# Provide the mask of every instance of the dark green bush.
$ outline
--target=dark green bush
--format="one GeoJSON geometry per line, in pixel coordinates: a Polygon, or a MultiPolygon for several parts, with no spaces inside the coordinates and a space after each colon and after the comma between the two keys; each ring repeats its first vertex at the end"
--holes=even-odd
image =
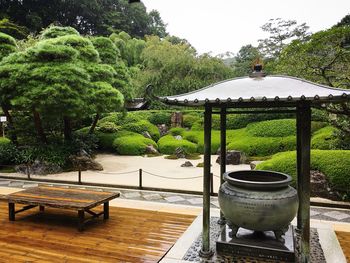
{"type": "Polygon", "coordinates": [[[106,122],[98,123],[100,124],[96,127],[96,131],[98,131],[104,133],[114,133],[119,131],[120,129],[121,131],[121,127],[112,122],[104,121],[106,122]]]}
{"type": "Polygon", "coordinates": [[[159,139],[158,144],[159,149],[161,153],[166,154],[172,154],[175,152],[176,148],[181,147],[185,150],[186,153],[195,153],[197,150],[197,145],[191,142],[184,139],[180,140],[176,140],[172,135],[166,135],[159,139]]]}
{"type": "MultiPolygon", "coordinates": [[[[341,191],[350,192],[350,150],[311,150],[311,169],[319,171],[325,174],[331,185],[335,189],[341,191]]],[[[294,185],[295,187],[296,171],[296,154],[294,150],[293,152],[289,152],[279,153],[275,155],[269,160],[262,163],[258,165],[256,169],[277,171],[286,173],[292,176],[294,180],[294,185]]]]}
{"type": "Polygon", "coordinates": [[[113,147],[119,154],[124,155],[140,155],[145,154],[146,148],[149,144],[157,148],[157,145],[153,140],[146,138],[139,134],[135,133],[130,133],[126,135],[116,138],[113,142],[113,147]]]}
{"type": "Polygon", "coordinates": [[[171,114],[170,112],[162,111],[156,111],[158,112],[153,112],[148,118],[148,119],[152,124],[157,125],[163,124],[170,125],[171,121],[171,114]]]}
{"type": "Polygon", "coordinates": [[[187,114],[183,116],[183,126],[187,128],[192,128],[190,127],[194,126],[192,125],[203,118],[201,117],[197,114],[190,113],[192,114],[187,114]]]}
{"type": "Polygon", "coordinates": [[[252,136],[259,137],[281,137],[295,135],[296,133],[296,121],[293,119],[281,119],[279,120],[271,120],[254,123],[249,124],[246,129],[248,133],[252,136]]]}
{"type": "Polygon", "coordinates": [[[126,130],[134,132],[139,133],[141,134],[142,132],[147,131],[151,136],[153,140],[158,141],[159,137],[160,139],[160,134],[158,128],[153,124],[146,120],[140,120],[140,121],[128,123],[122,126],[123,129],[126,130]]]}
{"type": "Polygon", "coordinates": [[[15,145],[11,143],[11,141],[6,138],[4,138],[0,137],[0,165],[5,165],[14,164],[16,160],[18,153],[18,151],[15,145]]]}
{"type": "Polygon", "coordinates": [[[98,143],[100,151],[101,150],[112,151],[114,150],[113,145],[114,140],[117,138],[119,133],[107,133],[97,132],[95,133],[98,139],[98,143]]]}
{"type": "Polygon", "coordinates": [[[312,137],[311,142],[311,148],[315,149],[328,150],[335,149],[336,145],[338,145],[338,140],[339,140],[336,136],[337,129],[333,127],[329,126],[327,126],[315,132],[312,137]]]}

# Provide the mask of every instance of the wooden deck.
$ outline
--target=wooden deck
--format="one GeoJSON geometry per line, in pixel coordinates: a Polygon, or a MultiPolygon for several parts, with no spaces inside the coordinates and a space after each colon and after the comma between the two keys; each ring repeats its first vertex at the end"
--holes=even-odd
{"type": "Polygon", "coordinates": [[[40,214],[38,210],[29,210],[19,214],[14,222],[8,221],[7,203],[0,202],[0,225],[0,262],[7,262],[130,262],[134,263],[141,262],[158,262],[193,221],[195,216],[174,214],[159,212],[125,208],[110,207],[110,219],[106,221],[100,220],[92,221],[84,232],[78,232],[76,228],[76,211],[51,208],[46,209],[44,214],[40,214]]]}
{"type": "Polygon", "coordinates": [[[350,232],[346,232],[336,231],[336,234],[341,247],[342,247],[343,252],[346,258],[347,262],[350,262],[350,232]]]}

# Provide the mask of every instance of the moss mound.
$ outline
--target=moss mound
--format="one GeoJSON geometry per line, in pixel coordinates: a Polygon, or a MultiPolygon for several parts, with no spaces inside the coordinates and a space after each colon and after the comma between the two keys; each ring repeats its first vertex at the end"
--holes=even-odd
{"type": "Polygon", "coordinates": [[[160,137],[160,135],[159,131],[157,127],[146,120],[139,120],[141,121],[133,122],[129,123],[122,126],[123,129],[129,131],[140,133],[147,131],[151,136],[153,140],[158,141],[160,137]]]}
{"type": "MultiPolygon", "coordinates": [[[[311,150],[311,169],[319,171],[325,174],[333,188],[341,191],[350,192],[350,150],[311,150]]],[[[296,171],[296,152],[289,152],[279,153],[275,155],[269,160],[265,161],[258,165],[256,169],[267,170],[271,170],[279,172],[287,173],[293,177],[294,185],[295,187],[296,171]]]]}
{"type": "Polygon", "coordinates": [[[141,155],[146,153],[146,147],[150,145],[155,146],[153,147],[157,148],[157,144],[152,140],[145,137],[139,134],[130,132],[127,132],[123,134],[122,133],[114,140],[112,145],[113,147],[119,154],[124,155],[141,155]]]}
{"type": "Polygon", "coordinates": [[[334,135],[337,131],[337,129],[333,127],[329,126],[327,126],[315,132],[312,137],[311,144],[311,148],[315,149],[328,150],[334,149],[338,144],[338,140],[340,140],[334,135]]]}
{"type": "Polygon", "coordinates": [[[179,140],[175,139],[172,135],[166,135],[159,139],[158,144],[159,149],[161,153],[166,154],[174,154],[176,148],[180,147],[184,149],[186,153],[195,153],[197,150],[197,145],[185,139],[179,140]]]}

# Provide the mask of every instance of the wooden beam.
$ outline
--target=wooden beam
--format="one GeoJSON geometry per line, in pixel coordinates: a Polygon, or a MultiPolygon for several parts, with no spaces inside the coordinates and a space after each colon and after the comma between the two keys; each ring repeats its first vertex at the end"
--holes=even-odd
{"type": "Polygon", "coordinates": [[[299,205],[297,221],[297,226],[301,236],[300,246],[301,258],[302,263],[310,262],[310,157],[311,149],[310,145],[311,141],[311,109],[310,104],[304,103],[297,106],[297,184],[299,201],[299,205]]]}
{"type": "Polygon", "coordinates": [[[211,169],[211,135],[212,113],[212,108],[210,105],[206,105],[205,109],[204,120],[204,165],[203,188],[203,222],[202,243],[202,247],[200,252],[200,256],[205,258],[209,258],[214,254],[210,247],[210,187],[211,175],[210,177],[211,169]]]}

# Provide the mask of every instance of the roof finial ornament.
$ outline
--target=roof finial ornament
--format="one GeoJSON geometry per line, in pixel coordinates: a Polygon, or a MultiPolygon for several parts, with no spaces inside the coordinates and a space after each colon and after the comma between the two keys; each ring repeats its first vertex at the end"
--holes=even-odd
{"type": "Polygon", "coordinates": [[[263,64],[260,58],[257,58],[254,63],[253,70],[253,71],[250,75],[251,78],[261,78],[266,76],[266,73],[263,72],[263,64]]]}

